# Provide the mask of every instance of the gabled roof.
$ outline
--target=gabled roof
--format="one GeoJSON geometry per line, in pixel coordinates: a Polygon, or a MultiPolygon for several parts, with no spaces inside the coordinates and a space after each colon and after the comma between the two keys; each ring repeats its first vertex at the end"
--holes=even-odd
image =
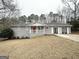
{"type": "Polygon", "coordinates": [[[16,24],[10,26],[12,27],[25,27],[27,25],[24,23],[18,23],[16,24]]]}
{"type": "Polygon", "coordinates": [[[45,26],[47,24],[37,23],[28,23],[30,24],[26,24],[26,26],[45,26]]]}
{"type": "Polygon", "coordinates": [[[71,27],[73,25],[61,23],[54,22],[50,22],[52,23],[41,24],[43,23],[27,23],[29,24],[21,23],[10,26],[13,27],[21,27],[34,26],[70,26],[71,27]]]}
{"type": "Polygon", "coordinates": [[[73,25],[61,23],[54,22],[50,22],[52,23],[48,23],[47,26],[71,26],[73,25]]]}
{"type": "Polygon", "coordinates": [[[46,24],[36,23],[30,23],[26,24],[24,23],[20,23],[18,24],[13,25],[10,27],[21,27],[32,26],[46,26],[46,24]]]}

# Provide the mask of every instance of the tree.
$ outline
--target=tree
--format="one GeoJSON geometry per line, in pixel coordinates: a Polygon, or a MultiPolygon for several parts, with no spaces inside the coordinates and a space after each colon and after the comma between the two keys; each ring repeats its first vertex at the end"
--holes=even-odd
{"type": "MultiPolygon", "coordinates": [[[[67,22],[71,21],[72,16],[72,12],[69,8],[65,7],[64,6],[62,10],[58,10],[58,12],[57,12],[60,16],[64,16],[65,17],[67,22]]],[[[62,20],[62,17],[61,18],[62,20]]]]}
{"type": "Polygon", "coordinates": [[[41,20],[46,19],[45,14],[41,14],[40,18],[41,20]]]}
{"type": "Polygon", "coordinates": [[[19,17],[19,21],[23,22],[24,24],[26,22],[27,18],[24,14],[23,16],[19,17]]]}
{"type": "Polygon", "coordinates": [[[31,19],[30,15],[29,17],[28,15],[28,21],[31,22],[32,22],[31,19]]]}
{"type": "Polygon", "coordinates": [[[66,16],[67,20],[69,20],[68,23],[70,23],[72,26],[72,31],[78,31],[79,29],[79,25],[78,27],[79,23],[78,19],[79,17],[79,0],[62,0],[63,4],[64,2],[65,8],[63,8],[64,15],[66,16]]]}
{"type": "Polygon", "coordinates": [[[1,24],[0,29],[2,30],[9,27],[10,23],[8,23],[7,19],[9,18],[3,18],[0,20],[1,22],[0,26],[1,24]]]}
{"type": "Polygon", "coordinates": [[[9,21],[10,26],[12,24],[13,25],[19,23],[19,22],[18,18],[16,18],[13,17],[8,19],[9,21]]]}
{"type": "Polygon", "coordinates": [[[14,25],[14,21],[11,19],[14,18],[17,20],[16,16],[20,15],[19,14],[19,9],[17,9],[17,7],[13,0],[0,0],[0,4],[1,2],[0,7],[0,17],[1,25],[0,23],[1,28],[0,26],[1,29],[5,29],[6,27],[10,27],[13,22],[14,25]]]}
{"type": "Polygon", "coordinates": [[[41,14],[40,17],[41,22],[44,23],[46,22],[46,19],[45,14],[41,14]]]}
{"type": "Polygon", "coordinates": [[[50,12],[48,15],[49,20],[48,18],[49,23],[50,22],[53,21],[53,12],[50,12]]]}
{"type": "Polygon", "coordinates": [[[28,16],[28,19],[31,23],[33,21],[38,22],[39,18],[39,16],[34,14],[30,14],[32,15],[28,16]]]}
{"type": "Polygon", "coordinates": [[[35,19],[35,14],[32,14],[30,15],[31,19],[35,19]]]}
{"type": "Polygon", "coordinates": [[[19,11],[19,9],[17,9],[16,3],[15,5],[13,0],[2,0],[0,1],[1,5],[0,8],[1,6],[0,11],[1,11],[0,14],[3,15],[2,18],[7,17],[11,17],[16,15],[19,11]]]}
{"type": "Polygon", "coordinates": [[[51,17],[53,17],[53,12],[50,12],[49,15],[51,17]]]}
{"type": "Polygon", "coordinates": [[[11,26],[12,25],[17,24],[19,22],[17,18],[9,18],[8,17],[0,19],[0,30],[7,29],[5,28],[10,28],[11,26]]]}
{"type": "Polygon", "coordinates": [[[75,21],[71,21],[70,24],[74,25],[72,27],[72,31],[79,31],[79,20],[73,20],[75,21]]]}
{"type": "Polygon", "coordinates": [[[37,15],[35,15],[35,21],[38,22],[39,18],[39,16],[37,15]]]}
{"type": "Polygon", "coordinates": [[[70,10],[70,13],[74,15],[73,16],[74,20],[77,20],[77,16],[79,15],[78,11],[79,13],[79,1],[77,0],[62,0],[62,1],[64,4],[66,8],[66,9],[70,10]]]}

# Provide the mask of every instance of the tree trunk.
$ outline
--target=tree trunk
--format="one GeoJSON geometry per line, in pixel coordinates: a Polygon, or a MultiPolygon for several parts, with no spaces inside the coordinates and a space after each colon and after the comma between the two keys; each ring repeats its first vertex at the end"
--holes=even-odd
{"type": "Polygon", "coordinates": [[[75,21],[77,16],[76,11],[77,11],[76,6],[76,2],[74,8],[75,8],[74,15],[74,19],[75,21]]]}

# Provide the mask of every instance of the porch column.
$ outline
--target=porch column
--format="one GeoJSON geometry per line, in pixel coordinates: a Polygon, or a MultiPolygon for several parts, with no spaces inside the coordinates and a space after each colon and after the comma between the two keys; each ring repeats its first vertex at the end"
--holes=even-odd
{"type": "Polygon", "coordinates": [[[71,26],[70,29],[70,35],[72,31],[71,30],[71,26]]]}
{"type": "Polygon", "coordinates": [[[36,34],[38,34],[38,26],[36,26],[36,34]]]}
{"type": "Polygon", "coordinates": [[[28,29],[30,39],[31,37],[31,27],[29,25],[28,29]]]}
{"type": "Polygon", "coordinates": [[[29,27],[29,32],[31,35],[31,27],[29,27]]]}
{"type": "Polygon", "coordinates": [[[45,27],[45,25],[43,30],[44,32],[43,34],[45,34],[45,27]]]}
{"type": "Polygon", "coordinates": [[[58,27],[58,34],[62,34],[62,27],[58,27]]]}
{"type": "Polygon", "coordinates": [[[51,27],[51,34],[54,34],[54,27],[51,27]]]}
{"type": "Polygon", "coordinates": [[[71,32],[71,27],[67,27],[67,34],[70,34],[71,32]]]}

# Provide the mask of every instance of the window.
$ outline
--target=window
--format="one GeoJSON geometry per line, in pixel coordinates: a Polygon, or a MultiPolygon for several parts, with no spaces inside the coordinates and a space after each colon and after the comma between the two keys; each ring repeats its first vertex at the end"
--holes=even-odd
{"type": "Polygon", "coordinates": [[[44,27],[43,26],[39,26],[38,28],[39,30],[43,30],[44,27]]]}

